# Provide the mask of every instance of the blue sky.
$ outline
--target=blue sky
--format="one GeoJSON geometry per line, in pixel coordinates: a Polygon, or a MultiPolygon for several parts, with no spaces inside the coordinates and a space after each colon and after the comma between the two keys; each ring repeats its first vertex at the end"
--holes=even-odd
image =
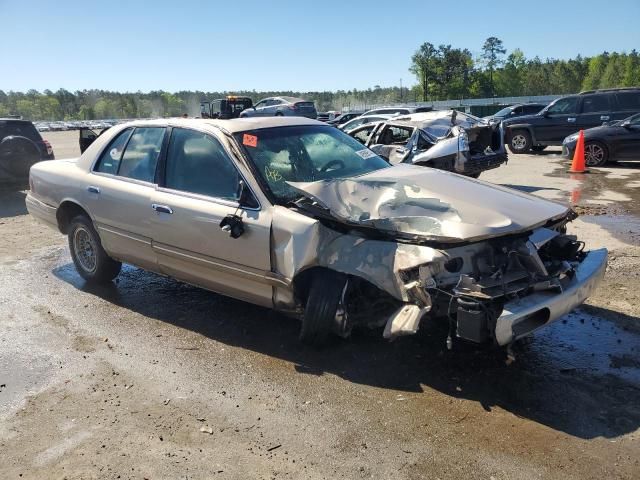
{"type": "Polygon", "coordinates": [[[590,1],[541,0],[525,2],[495,0],[419,1],[297,1],[259,0],[195,2],[190,0],[118,1],[54,1],[0,0],[0,20],[2,40],[0,44],[0,90],[99,88],[118,91],[181,90],[333,90],[397,85],[402,77],[404,86],[416,83],[408,70],[411,55],[423,41],[468,49],[478,55],[484,40],[492,34],[502,39],[508,51],[520,47],[527,57],[569,58],[579,54],[586,56],[602,52],[640,49],[640,0],[590,1]]]}

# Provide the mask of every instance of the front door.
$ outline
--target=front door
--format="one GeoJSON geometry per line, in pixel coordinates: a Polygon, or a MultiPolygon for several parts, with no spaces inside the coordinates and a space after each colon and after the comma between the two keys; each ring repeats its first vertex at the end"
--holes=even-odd
{"type": "Polygon", "coordinates": [[[544,117],[539,119],[535,127],[535,133],[536,141],[557,143],[561,144],[564,138],[569,135],[578,131],[577,118],[578,97],[567,97],[558,100],[547,109],[544,117]]]}
{"type": "Polygon", "coordinates": [[[270,241],[271,211],[269,207],[261,208],[256,203],[250,207],[239,208],[239,182],[241,178],[233,161],[220,142],[213,136],[196,130],[173,128],[167,152],[161,185],[153,196],[154,213],[152,222],[153,236],[153,249],[156,253],[161,271],[170,276],[237,298],[272,307],[272,287],[266,278],[271,269],[270,241]],[[241,217],[245,232],[237,238],[232,238],[229,233],[220,227],[221,221],[230,214],[241,217]]]}

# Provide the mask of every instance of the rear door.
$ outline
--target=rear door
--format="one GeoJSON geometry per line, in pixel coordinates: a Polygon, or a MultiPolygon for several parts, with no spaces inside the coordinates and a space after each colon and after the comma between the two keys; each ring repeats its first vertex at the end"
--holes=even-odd
{"type": "Polygon", "coordinates": [[[238,191],[240,175],[234,162],[219,140],[212,135],[195,130],[173,127],[167,151],[160,187],[153,194],[152,202],[156,210],[152,217],[153,231],[153,249],[157,255],[160,268],[163,273],[224,294],[266,306],[272,306],[272,288],[266,277],[271,268],[270,243],[271,209],[261,208],[254,199],[255,207],[239,207],[238,191]],[[220,223],[228,214],[241,216],[245,231],[239,238],[231,238],[229,234],[221,229],[220,223]]]}
{"type": "Polygon", "coordinates": [[[126,129],[115,137],[100,155],[85,186],[85,204],[91,213],[105,249],[114,257],[152,270],[157,270],[155,253],[151,250],[151,234],[150,223],[152,216],[151,200],[156,187],[156,168],[164,143],[165,127],[138,127],[126,129]]]}
{"type": "Polygon", "coordinates": [[[640,112],[640,90],[630,90],[626,91],[619,91],[614,94],[617,100],[617,109],[615,113],[615,118],[612,120],[621,120],[640,112]]]}
{"type": "Polygon", "coordinates": [[[545,117],[536,118],[535,131],[536,140],[545,142],[561,144],[563,139],[567,136],[578,131],[577,121],[578,103],[578,96],[573,96],[559,99],[547,109],[545,117]]]}
{"type": "Polygon", "coordinates": [[[612,120],[612,111],[615,103],[612,94],[604,93],[597,93],[581,96],[581,109],[576,122],[577,126],[577,130],[583,130],[601,125],[605,122],[612,120]]]}

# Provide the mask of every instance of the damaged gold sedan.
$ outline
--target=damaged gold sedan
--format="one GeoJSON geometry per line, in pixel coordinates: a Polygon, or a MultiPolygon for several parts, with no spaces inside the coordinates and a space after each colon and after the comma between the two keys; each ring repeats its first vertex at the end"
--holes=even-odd
{"type": "Polygon", "coordinates": [[[450,326],[449,343],[454,336],[475,342],[507,345],[569,312],[589,296],[605,273],[607,250],[584,251],[584,244],[566,233],[566,226],[576,215],[564,206],[526,194],[438,170],[410,165],[393,166],[343,132],[314,120],[278,117],[265,119],[203,120],[176,119],[134,122],[114,127],[96,140],[79,159],[44,162],[32,167],[27,205],[31,214],[67,235],[74,265],[87,281],[112,281],[124,262],[301,318],[301,340],[320,344],[332,333],[346,338],[354,328],[379,328],[388,339],[415,333],[422,322],[445,321],[450,326]]]}

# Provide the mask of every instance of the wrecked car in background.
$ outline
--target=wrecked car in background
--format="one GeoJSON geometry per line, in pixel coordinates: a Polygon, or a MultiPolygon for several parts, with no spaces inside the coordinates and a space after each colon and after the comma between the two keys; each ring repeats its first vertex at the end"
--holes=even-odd
{"type": "Polygon", "coordinates": [[[504,135],[500,125],[491,124],[479,118],[452,110],[410,114],[393,118],[384,123],[369,124],[347,131],[350,135],[393,164],[405,163],[426,166],[454,172],[476,178],[484,171],[496,168],[508,161],[504,145],[504,135]]]}
{"type": "Polygon", "coordinates": [[[507,345],[562,316],[581,303],[591,294],[604,274],[607,250],[584,251],[584,244],[564,231],[575,214],[567,207],[526,194],[443,171],[407,164],[391,167],[385,160],[340,130],[312,119],[288,118],[214,120],[169,119],[134,122],[114,127],[96,139],[79,159],[42,162],[31,168],[31,188],[26,200],[29,213],[68,236],[71,256],[79,274],[89,282],[109,282],[119,274],[122,261],[239,299],[278,310],[301,319],[301,341],[321,344],[331,332],[346,338],[354,328],[379,328],[386,339],[415,333],[422,322],[443,321],[450,325],[448,346],[455,335],[466,340],[507,345]]]}

